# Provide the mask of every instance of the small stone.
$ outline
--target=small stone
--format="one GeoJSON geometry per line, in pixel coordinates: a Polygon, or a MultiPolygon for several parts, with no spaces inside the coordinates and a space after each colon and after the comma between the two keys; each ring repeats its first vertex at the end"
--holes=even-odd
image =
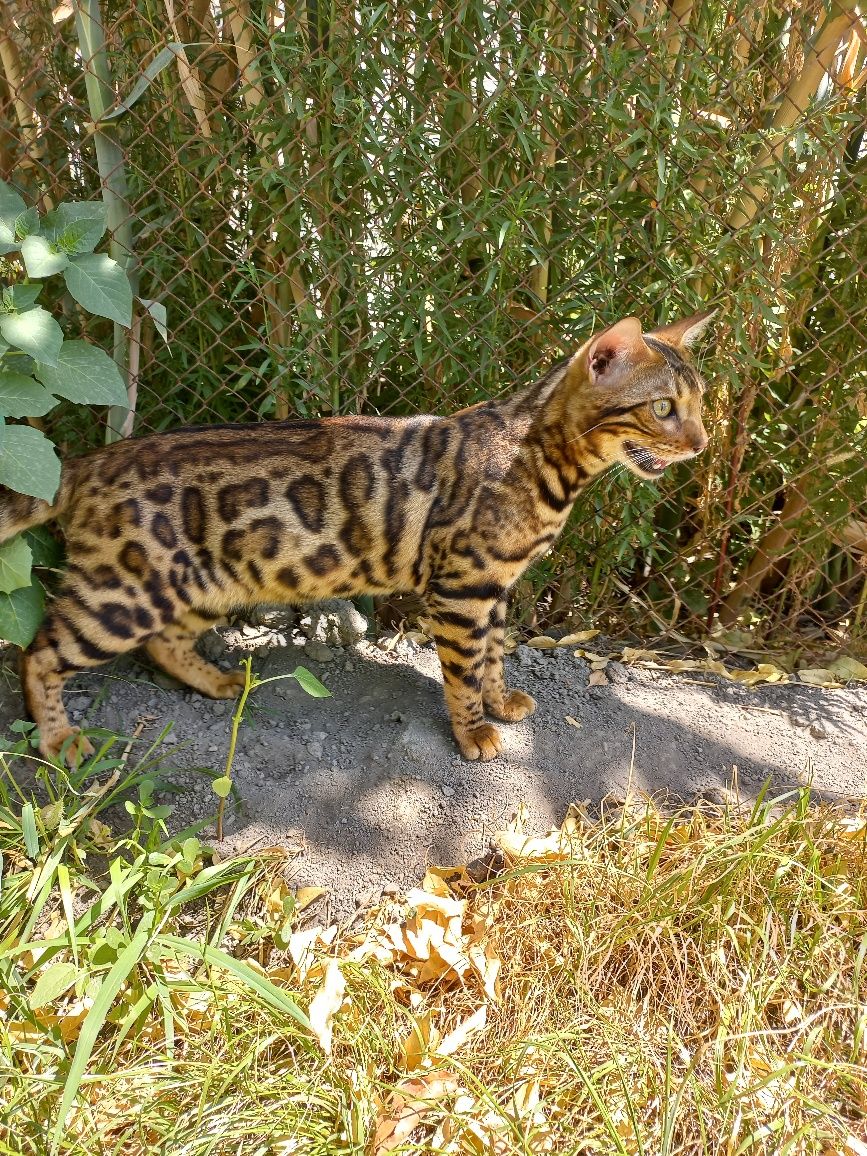
{"type": "Polygon", "coordinates": [[[394,897],[400,894],[400,888],[398,884],[392,881],[391,880],[383,885],[382,890],[382,896],[394,897]]]}
{"type": "Polygon", "coordinates": [[[327,645],[317,640],[313,639],[308,641],[304,648],[305,654],[314,661],[322,663],[332,662],[334,655],[333,650],[327,645]]]}
{"type": "Polygon", "coordinates": [[[815,738],[820,740],[828,738],[827,732],[820,724],[812,724],[810,727],[810,734],[815,738]]]}
{"type": "Polygon", "coordinates": [[[519,665],[523,667],[529,667],[534,660],[534,655],[531,648],[523,644],[518,646],[515,652],[515,657],[519,665]]]}
{"type": "Polygon", "coordinates": [[[450,786],[444,784],[440,786],[440,790],[443,796],[447,798],[451,798],[456,794],[455,789],[450,786]]]}
{"type": "Polygon", "coordinates": [[[397,710],[394,710],[388,717],[389,721],[402,722],[406,720],[404,714],[397,710]]]}

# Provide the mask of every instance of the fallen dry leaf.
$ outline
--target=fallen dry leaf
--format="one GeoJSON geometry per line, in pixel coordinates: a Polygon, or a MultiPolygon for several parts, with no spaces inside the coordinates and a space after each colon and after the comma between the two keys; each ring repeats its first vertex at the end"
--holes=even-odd
{"type": "Polygon", "coordinates": [[[829,668],[810,668],[808,669],[802,669],[797,672],[799,680],[805,684],[827,688],[839,688],[843,685],[829,668]]]}
{"type": "Polygon", "coordinates": [[[609,680],[603,669],[592,669],[589,676],[589,686],[602,686],[609,685],[609,680]]]}
{"type": "Polygon", "coordinates": [[[788,675],[778,667],[772,664],[762,663],[752,670],[735,670],[730,673],[733,680],[748,686],[753,686],[761,682],[773,683],[782,682],[788,682],[788,675]]]}
{"type": "Polygon", "coordinates": [[[578,720],[571,716],[567,715],[568,716],[564,716],[564,721],[572,726],[580,729],[582,725],[578,720]]]}
{"type": "Polygon", "coordinates": [[[294,896],[296,909],[299,913],[304,910],[315,902],[320,898],[328,894],[327,888],[318,887],[301,887],[296,891],[294,896]]]}
{"type": "Polygon", "coordinates": [[[433,1110],[437,1102],[458,1091],[461,1083],[455,1074],[446,1072],[433,1072],[425,1076],[408,1079],[399,1084],[384,1107],[377,1124],[372,1151],[374,1156],[390,1152],[402,1144],[433,1110]]]}
{"type": "Polygon", "coordinates": [[[435,1043],[439,1035],[432,1022],[433,1013],[429,1010],[422,1015],[411,1017],[411,1025],[408,1034],[401,1042],[401,1056],[403,1069],[408,1072],[416,1070],[421,1064],[429,1051],[432,1037],[435,1043]]]}
{"type": "Polygon", "coordinates": [[[550,649],[555,648],[558,644],[554,639],[546,636],[537,636],[528,640],[526,644],[528,647],[536,649],[550,649]]]}
{"type": "Polygon", "coordinates": [[[571,645],[576,645],[580,643],[589,641],[601,633],[599,629],[588,629],[569,634],[558,640],[557,645],[561,647],[571,645]]]}
{"type": "Polygon", "coordinates": [[[867,666],[855,659],[848,657],[841,657],[828,664],[828,669],[840,679],[849,680],[867,680],[867,666]]]}
{"type": "Polygon", "coordinates": [[[339,963],[336,959],[329,959],[325,969],[324,979],[321,987],[311,1001],[308,1014],[311,1026],[325,1054],[331,1054],[333,1034],[333,1023],[335,1017],[343,1005],[346,985],[339,963]]]}
{"type": "Polygon", "coordinates": [[[437,1044],[433,1050],[437,1055],[444,1056],[452,1055],[465,1045],[471,1036],[482,1030],[487,1024],[487,1005],[482,1005],[479,1009],[460,1023],[437,1044]]]}

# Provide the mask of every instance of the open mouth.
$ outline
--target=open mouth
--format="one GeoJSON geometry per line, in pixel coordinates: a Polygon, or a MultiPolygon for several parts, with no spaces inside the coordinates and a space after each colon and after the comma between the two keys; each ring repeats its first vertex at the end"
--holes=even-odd
{"type": "Polygon", "coordinates": [[[648,449],[631,442],[624,442],[624,448],[631,461],[644,473],[655,476],[660,474],[670,465],[668,461],[655,455],[648,449]]]}

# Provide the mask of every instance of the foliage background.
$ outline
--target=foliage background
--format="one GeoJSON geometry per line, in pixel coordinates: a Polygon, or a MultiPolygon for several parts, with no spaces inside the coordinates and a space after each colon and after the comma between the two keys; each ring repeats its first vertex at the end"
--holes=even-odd
{"type": "MultiPolygon", "coordinates": [[[[64,200],[106,197],[115,258],[125,262],[139,295],[131,329],[89,327],[88,336],[111,344],[129,385],[130,409],[109,419],[114,432],[140,432],[188,423],[344,412],[443,412],[506,391],[620,316],[635,312],[649,327],[716,302],[721,316],[703,356],[712,447],[697,464],[671,471],[658,488],[615,473],[583,497],[560,544],[517,591],[516,614],[546,625],[570,615],[627,618],[648,628],[697,632],[746,620],[762,634],[814,636],[842,645],[865,639],[867,512],[865,508],[865,155],[867,31],[855,3],[624,1],[566,5],[555,0],[471,0],[455,5],[328,4],[325,0],[64,0],[8,0],[0,15],[0,173],[47,209],[64,200]],[[165,309],[169,343],[158,336],[165,309]]],[[[106,432],[63,407],[45,421],[50,435],[74,453],[106,432]]],[[[75,303],[59,298],[74,336],[75,303]]]]}

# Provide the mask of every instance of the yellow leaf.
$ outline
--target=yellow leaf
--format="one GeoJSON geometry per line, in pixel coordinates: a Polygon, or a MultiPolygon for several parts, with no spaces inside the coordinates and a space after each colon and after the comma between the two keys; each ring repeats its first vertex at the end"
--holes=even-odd
{"type": "Polygon", "coordinates": [[[324,979],[321,987],[310,1003],[308,1014],[311,1026],[324,1052],[330,1055],[332,1046],[334,1019],[343,1005],[346,985],[339,963],[336,959],[329,959],[326,966],[324,979]]]}
{"type": "Polygon", "coordinates": [[[760,664],[753,670],[736,670],[731,672],[731,679],[748,686],[752,686],[761,682],[774,683],[782,681],[788,681],[787,675],[774,664],[760,664]]]}
{"type": "Polygon", "coordinates": [[[432,1032],[438,1034],[432,1024],[432,1011],[427,1011],[424,1015],[411,1018],[411,1026],[408,1034],[401,1043],[402,1066],[405,1071],[412,1071],[418,1068],[429,1050],[432,1032]]]}
{"type": "Polygon", "coordinates": [[[576,728],[581,728],[582,724],[572,716],[566,715],[568,716],[564,716],[564,721],[570,725],[576,728]]]}
{"type": "Polygon", "coordinates": [[[536,636],[528,641],[526,645],[535,649],[549,649],[554,648],[559,644],[553,639],[546,636],[536,636]]]}
{"type": "Polygon", "coordinates": [[[328,894],[327,889],[319,887],[301,887],[296,892],[294,897],[297,911],[303,911],[323,896],[328,894]]]}
{"type": "Polygon", "coordinates": [[[589,676],[589,686],[602,686],[609,685],[609,681],[607,676],[602,669],[592,669],[589,676]]]}
{"type": "Polygon", "coordinates": [[[557,641],[558,646],[576,645],[580,643],[589,641],[601,633],[599,629],[588,629],[569,634],[557,641]]]}
{"type": "Polygon", "coordinates": [[[660,654],[651,650],[628,647],[623,648],[621,657],[624,662],[637,662],[657,664],[660,660],[660,654]]]}
{"type": "Polygon", "coordinates": [[[465,1045],[469,1038],[476,1033],[484,1029],[487,1021],[487,1005],[482,1005],[477,1011],[465,1019],[443,1038],[434,1050],[437,1055],[443,1056],[452,1055],[465,1045]]]}

